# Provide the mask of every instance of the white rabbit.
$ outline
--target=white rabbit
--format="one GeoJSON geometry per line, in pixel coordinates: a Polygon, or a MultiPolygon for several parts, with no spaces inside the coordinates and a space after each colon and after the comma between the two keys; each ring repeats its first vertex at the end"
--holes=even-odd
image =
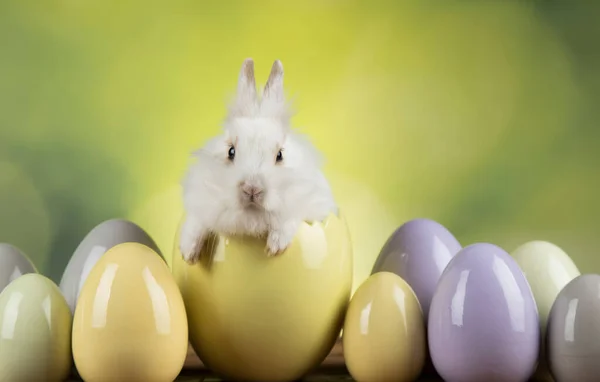
{"type": "Polygon", "coordinates": [[[320,169],[321,161],[318,152],[308,141],[291,129],[289,120],[291,116],[284,94],[283,83],[283,66],[279,60],[275,61],[261,99],[257,95],[254,76],[254,64],[252,59],[245,59],[239,75],[237,94],[226,118],[222,135],[212,139],[202,148],[194,153],[197,160],[189,169],[183,182],[185,219],[181,228],[179,246],[183,257],[190,265],[198,261],[203,243],[209,233],[238,234],[266,237],[266,252],[271,256],[280,254],[288,247],[302,222],[322,221],[331,213],[337,214],[337,208],[329,185],[320,169]]]}

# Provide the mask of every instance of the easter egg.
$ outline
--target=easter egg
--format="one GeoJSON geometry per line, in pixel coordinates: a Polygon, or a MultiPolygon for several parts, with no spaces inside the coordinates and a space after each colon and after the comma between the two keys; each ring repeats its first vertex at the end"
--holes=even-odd
{"type": "Polygon", "coordinates": [[[416,219],[407,222],[398,228],[385,243],[373,267],[372,273],[383,271],[393,272],[405,280],[416,293],[426,319],[428,315],[431,299],[440,276],[450,260],[462,247],[455,237],[443,225],[428,219],[416,219]]]}
{"type": "Polygon", "coordinates": [[[153,249],[138,243],[122,243],[111,248],[103,255],[92,269],[83,286],[73,318],[72,344],[74,361],[80,375],[87,382],[121,382],[136,381],[159,382],[173,381],[182,369],[188,348],[188,326],[183,300],[175,282],[165,262],[153,249]]]}
{"type": "MultiPolygon", "coordinates": [[[[520,246],[511,254],[520,266],[533,292],[539,315],[541,336],[545,337],[548,316],[552,305],[558,294],[568,282],[581,274],[570,257],[559,247],[551,243],[543,241],[531,241],[520,246]]],[[[536,380],[550,380],[550,376],[546,361],[545,345],[543,340],[540,352],[538,369],[536,375],[536,380]]]]}
{"type": "Polygon", "coordinates": [[[498,382],[512,382],[527,381],[536,368],[539,351],[540,336],[537,310],[532,292],[523,273],[514,259],[502,249],[492,244],[478,243],[465,247],[454,256],[441,276],[432,300],[428,324],[428,339],[431,358],[438,373],[445,381],[460,382],[476,382],[491,379],[498,382]]]}
{"type": "Polygon", "coordinates": [[[546,341],[548,362],[551,373],[556,382],[596,382],[600,371],[600,275],[594,274],[583,274],[570,281],[559,293],[551,308],[547,324],[546,341]]]}
{"type": "Polygon", "coordinates": [[[38,273],[32,262],[15,246],[5,243],[0,243],[0,292],[11,282],[22,275],[30,273],[38,273]]]}
{"type": "Polygon", "coordinates": [[[91,270],[105,252],[109,249],[119,244],[126,242],[134,242],[146,245],[159,254],[160,252],[154,241],[145,231],[135,224],[129,221],[120,219],[113,219],[102,222],[91,230],[80,243],[71,257],[63,273],[59,286],[73,313],[82,287],[91,270]]]}
{"type": "Polygon", "coordinates": [[[30,273],[22,276],[10,283],[0,294],[0,382],[22,382],[41,381],[56,382],[65,380],[68,376],[71,368],[71,314],[67,304],[57,286],[49,279],[37,273],[30,273]]]}
{"type": "Polygon", "coordinates": [[[214,235],[207,239],[199,262],[191,266],[184,261],[175,240],[172,268],[185,301],[190,327],[190,341],[196,353],[208,368],[229,379],[249,381],[290,381],[300,378],[323,361],[339,337],[352,287],[352,251],[347,227],[343,218],[333,215],[322,222],[304,223],[300,225],[290,246],[278,256],[270,257],[265,253],[266,239],[253,237],[214,235]]]}
{"type": "Polygon", "coordinates": [[[353,295],[348,308],[343,329],[343,345],[345,362],[352,377],[359,382],[411,382],[416,380],[425,364],[426,354],[426,344],[425,325],[421,308],[415,293],[405,281],[394,273],[386,272],[379,272],[372,275],[363,282],[353,295]]]}

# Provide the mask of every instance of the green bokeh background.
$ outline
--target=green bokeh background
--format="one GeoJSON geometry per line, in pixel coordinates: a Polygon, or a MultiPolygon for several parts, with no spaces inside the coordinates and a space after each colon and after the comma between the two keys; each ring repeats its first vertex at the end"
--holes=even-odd
{"type": "Polygon", "coordinates": [[[551,241],[565,249],[583,272],[600,272],[600,200],[600,126],[600,6],[593,2],[517,1],[433,1],[415,2],[318,0],[281,2],[269,1],[60,1],[2,1],[0,10],[0,240],[19,245],[45,274],[58,281],[70,256],[85,234],[103,220],[118,217],[131,219],[150,232],[164,252],[170,253],[181,208],[179,183],[189,159],[189,153],[218,131],[243,58],[254,57],[258,82],[264,83],[274,59],[284,61],[287,91],[297,100],[294,124],[305,131],[327,158],[326,171],[350,226],[355,247],[356,284],[365,279],[385,239],[401,222],[418,217],[434,218],[449,228],[463,244],[490,241],[512,251],[518,244],[535,239],[551,241]]]}

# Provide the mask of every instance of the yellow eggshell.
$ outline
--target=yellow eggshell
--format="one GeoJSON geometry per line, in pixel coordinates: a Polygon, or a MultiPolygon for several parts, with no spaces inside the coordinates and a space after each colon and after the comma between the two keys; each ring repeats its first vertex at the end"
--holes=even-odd
{"type": "Polygon", "coordinates": [[[65,380],[68,376],[72,365],[71,350],[71,316],[69,308],[59,289],[51,280],[40,274],[30,273],[19,277],[9,284],[0,295],[0,382],[24,382],[41,381],[56,382],[65,380]]]}
{"type": "Polygon", "coordinates": [[[360,382],[399,382],[416,380],[424,366],[426,358],[426,337],[424,320],[422,310],[415,293],[405,281],[394,273],[386,272],[378,272],[369,277],[354,293],[348,309],[343,330],[343,346],[346,365],[353,378],[360,382]]]}
{"type": "Polygon", "coordinates": [[[183,300],[176,284],[167,266],[157,253],[148,247],[138,243],[123,243],[109,249],[93,268],[82,288],[74,314],[73,331],[73,355],[78,372],[86,382],[133,382],[137,381],[152,382],[172,382],[182,369],[188,347],[188,326],[183,300]]]}
{"type": "Polygon", "coordinates": [[[229,379],[249,381],[285,381],[296,380],[322,362],[339,336],[352,285],[352,254],[349,234],[344,220],[332,215],[323,223],[301,224],[293,241],[286,251],[275,257],[268,257],[265,251],[265,238],[213,236],[207,242],[199,263],[189,266],[182,258],[176,241],[172,263],[172,268],[185,301],[190,327],[190,341],[201,360],[211,369],[229,379]]]}

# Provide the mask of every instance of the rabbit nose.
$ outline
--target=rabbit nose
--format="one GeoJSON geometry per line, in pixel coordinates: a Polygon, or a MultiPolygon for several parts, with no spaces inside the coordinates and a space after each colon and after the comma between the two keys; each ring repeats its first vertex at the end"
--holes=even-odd
{"type": "Polygon", "coordinates": [[[259,196],[263,191],[262,187],[261,187],[255,183],[245,181],[240,184],[240,185],[242,192],[249,197],[252,198],[259,196]]]}

